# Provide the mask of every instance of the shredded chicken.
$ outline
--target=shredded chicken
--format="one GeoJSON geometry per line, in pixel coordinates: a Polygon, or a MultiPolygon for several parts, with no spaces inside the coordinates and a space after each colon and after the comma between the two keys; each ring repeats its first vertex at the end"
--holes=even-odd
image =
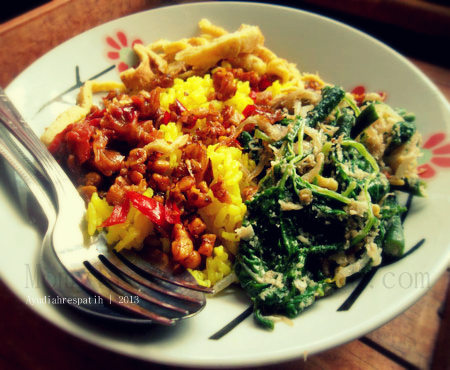
{"type": "Polygon", "coordinates": [[[289,132],[289,127],[276,124],[272,124],[266,116],[262,115],[253,115],[244,120],[244,125],[255,125],[261,129],[271,140],[277,141],[283,138],[289,132]]]}
{"type": "Polygon", "coordinates": [[[284,108],[293,109],[296,102],[299,101],[316,105],[321,98],[320,92],[311,91],[299,88],[299,89],[274,97],[271,102],[271,106],[274,108],[284,108]]]}

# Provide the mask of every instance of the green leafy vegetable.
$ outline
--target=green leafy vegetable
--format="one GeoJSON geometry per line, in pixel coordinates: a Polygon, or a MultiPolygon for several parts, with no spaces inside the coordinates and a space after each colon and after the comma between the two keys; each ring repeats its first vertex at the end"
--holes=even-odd
{"type": "Polygon", "coordinates": [[[356,119],[354,127],[352,128],[350,136],[353,138],[355,138],[363,131],[374,122],[379,118],[374,103],[373,103],[369,105],[363,110],[362,110],[358,117],[356,119]]]}
{"type": "MultiPolygon", "coordinates": [[[[275,157],[260,182],[258,191],[251,200],[246,202],[247,213],[242,226],[253,230],[246,239],[241,241],[234,269],[242,286],[246,290],[254,305],[255,321],[269,330],[274,328],[273,314],[294,317],[330,291],[342,285],[337,272],[350,263],[358,262],[358,268],[343,277],[356,276],[370,270],[381,254],[398,257],[404,252],[404,236],[400,217],[404,209],[398,203],[387,178],[380,170],[381,165],[362,143],[353,139],[378,118],[374,102],[361,111],[351,106],[338,107],[346,94],[340,87],[325,87],[322,91],[322,100],[304,117],[287,117],[277,123],[290,128],[288,132],[280,141],[264,144],[273,149],[275,157]],[[338,128],[327,134],[328,140],[317,149],[311,149],[319,135],[319,122],[338,128]],[[314,170],[314,177],[309,176],[309,172],[314,170]],[[373,250],[373,244],[380,250],[373,250]],[[309,164],[312,157],[316,161],[309,164]]],[[[263,150],[262,142],[269,140],[255,130],[254,135],[241,134],[240,141],[246,151],[254,157],[263,150]]],[[[416,129],[412,121],[406,119],[398,129],[398,138],[392,138],[393,142],[403,142],[416,129]]],[[[420,186],[411,182],[405,185],[418,195],[420,186]]]]}
{"type": "Polygon", "coordinates": [[[308,113],[307,118],[307,125],[311,127],[315,127],[318,123],[326,119],[332,112],[344,97],[345,96],[345,92],[342,88],[334,86],[329,88],[328,86],[323,88],[322,93],[322,100],[317,104],[313,110],[308,113]]]}

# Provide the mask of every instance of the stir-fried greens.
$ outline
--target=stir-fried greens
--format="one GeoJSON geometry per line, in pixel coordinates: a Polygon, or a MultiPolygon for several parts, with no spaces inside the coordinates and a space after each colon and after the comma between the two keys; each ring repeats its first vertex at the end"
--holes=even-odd
{"type": "MultiPolygon", "coordinates": [[[[258,138],[256,129],[251,139],[248,133],[240,137],[243,147],[251,153],[271,152],[270,167],[260,180],[258,193],[247,203],[248,211],[243,223],[247,238],[241,240],[235,268],[239,280],[253,300],[256,320],[265,327],[273,328],[273,314],[294,317],[314,302],[316,298],[323,296],[335,288],[343,286],[347,277],[363,272],[380,263],[382,255],[401,256],[404,250],[404,237],[400,216],[406,209],[398,204],[396,195],[392,193],[387,177],[380,167],[384,165],[382,158],[376,160],[363,144],[366,128],[378,118],[376,105],[384,103],[368,103],[362,111],[345,103],[345,91],[338,87],[325,87],[322,91],[322,99],[305,117],[297,116],[279,123],[291,127],[287,135],[275,142],[258,138]]],[[[386,155],[410,140],[415,131],[414,119],[403,114],[404,120],[395,123],[391,140],[386,150],[386,155]]],[[[415,193],[420,184],[417,180],[414,184],[406,183],[402,187],[415,193]]]]}

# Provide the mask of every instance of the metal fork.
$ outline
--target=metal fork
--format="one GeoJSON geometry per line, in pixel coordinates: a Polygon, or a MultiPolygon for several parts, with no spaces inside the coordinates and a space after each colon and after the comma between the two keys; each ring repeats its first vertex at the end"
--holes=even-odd
{"type": "Polygon", "coordinates": [[[155,266],[147,262],[131,251],[117,253],[107,246],[103,236],[89,237],[85,233],[86,227],[84,222],[85,204],[68,177],[47,149],[20,115],[3,90],[0,87],[0,121],[34,158],[39,166],[29,160],[13,139],[2,140],[0,136],[0,153],[20,175],[35,196],[48,220],[48,228],[43,241],[43,251],[52,247],[60,262],[73,279],[91,294],[102,298],[103,301],[128,312],[133,316],[164,325],[172,325],[179,319],[191,316],[200,311],[206,303],[204,293],[212,293],[212,289],[198,285],[193,277],[187,272],[177,275],[162,266],[155,266]],[[42,172],[49,179],[56,202],[57,212],[36,174],[42,172]]]}

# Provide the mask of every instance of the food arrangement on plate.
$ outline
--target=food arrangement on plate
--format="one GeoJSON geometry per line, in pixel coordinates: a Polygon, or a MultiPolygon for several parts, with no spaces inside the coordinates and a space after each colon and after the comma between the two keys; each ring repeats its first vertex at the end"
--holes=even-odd
{"type": "Polygon", "coordinates": [[[292,63],[276,55],[264,45],[264,37],[258,27],[245,25],[231,33],[203,18],[199,23],[200,36],[175,41],[159,40],[147,46],[137,44],[133,47],[140,64],[121,73],[122,82],[88,81],[80,90],[78,104],[60,115],[41,138],[73,180],[87,203],[86,222],[89,235],[102,233],[113,249],[139,249],[144,258],[178,269],[188,269],[200,285],[211,286],[218,292],[233,283],[240,283],[253,301],[256,322],[270,329],[279,317],[295,317],[317,299],[345,285],[348,278],[361,275],[381,263],[382,258],[398,258],[405,251],[401,215],[406,209],[399,204],[394,189],[424,196],[424,186],[417,173],[421,136],[416,130],[413,113],[386,105],[384,93],[348,92],[321,79],[319,75],[302,72],[292,63]],[[93,93],[105,93],[100,105],[93,104],[93,93]]]}

